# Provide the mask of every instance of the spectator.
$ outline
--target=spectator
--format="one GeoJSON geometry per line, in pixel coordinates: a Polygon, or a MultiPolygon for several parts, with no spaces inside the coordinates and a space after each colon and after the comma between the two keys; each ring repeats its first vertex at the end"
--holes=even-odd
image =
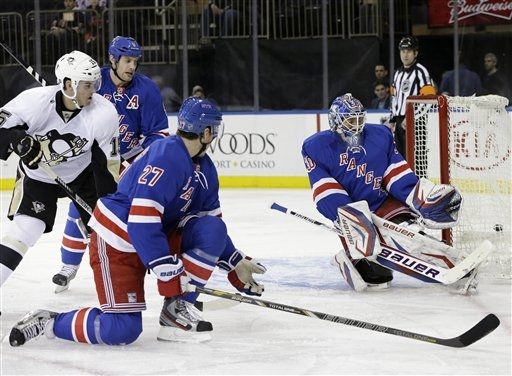
{"type": "Polygon", "coordinates": [[[235,31],[238,30],[238,24],[240,17],[240,12],[232,6],[231,1],[221,0],[209,0],[207,7],[202,11],[201,28],[202,36],[206,38],[214,36],[213,29],[219,29],[219,36],[230,36],[235,35],[235,31]]]}
{"type": "Polygon", "coordinates": [[[389,110],[391,107],[391,97],[389,93],[389,85],[384,81],[377,81],[373,84],[374,88],[374,93],[376,97],[372,101],[370,107],[372,109],[382,109],[389,110]]]}
{"type": "Polygon", "coordinates": [[[152,76],[153,81],[157,84],[160,89],[160,91],[163,101],[166,112],[177,112],[182,103],[182,99],[181,98],[172,87],[166,85],[162,76],[158,75],[154,75],[156,76],[152,76]]]}
{"type": "Polygon", "coordinates": [[[84,18],[81,12],[74,12],[78,9],[75,0],[63,0],[63,7],[62,12],[53,21],[47,35],[48,41],[47,45],[54,50],[54,55],[58,56],[62,55],[67,51],[75,49],[78,50],[82,50],[84,31],[85,31],[83,22],[84,18]]]}
{"type": "Polygon", "coordinates": [[[218,108],[220,108],[220,107],[216,100],[210,96],[209,95],[207,96],[202,86],[198,85],[195,85],[192,90],[192,92],[191,96],[193,97],[197,97],[201,99],[207,99],[211,102],[218,108]]]}
{"type": "Polygon", "coordinates": [[[107,7],[108,0],[76,0],[76,4],[78,9],[86,9],[94,3],[100,7],[105,8],[107,7]]]}
{"type": "Polygon", "coordinates": [[[497,69],[498,60],[495,54],[491,53],[487,53],[484,57],[484,64],[485,72],[482,76],[482,84],[485,94],[494,94],[503,96],[511,99],[511,95],[509,87],[507,83],[506,77],[497,69]]]}
{"type": "Polygon", "coordinates": [[[394,130],[396,146],[398,151],[406,158],[405,132],[406,126],[405,121],[406,101],[407,97],[422,94],[435,94],[435,89],[432,80],[428,71],[425,67],[417,62],[419,46],[418,40],[412,36],[407,36],[402,38],[398,46],[400,53],[400,58],[403,65],[397,69],[393,77],[392,92],[392,106],[391,108],[393,117],[390,121],[391,129],[394,130]]]}
{"type": "Polygon", "coordinates": [[[103,1],[97,0],[89,0],[89,4],[86,8],[87,12],[85,14],[85,34],[84,38],[87,45],[87,49],[92,51],[96,48],[98,35],[101,35],[105,20],[103,18],[104,13],[102,12],[106,9],[106,5],[101,5],[103,1]]]}
{"type": "Polygon", "coordinates": [[[376,81],[380,81],[382,82],[389,83],[389,72],[386,66],[382,63],[379,63],[375,65],[375,75],[376,81]]]}
{"type": "Polygon", "coordinates": [[[458,75],[459,87],[459,93],[455,92],[455,70],[450,70],[444,73],[442,79],[439,91],[446,95],[455,96],[453,95],[465,96],[478,95],[482,94],[482,86],[480,78],[477,73],[468,69],[465,64],[465,58],[461,56],[459,58],[459,71],[458,75]]]}
{"type": "Polygon", "coordinates": [[[204,90],[201,86],[197,85],[195,86],[194,86],[192,90],[192,94],[190,94],[194,97],[197,97],[201,99],[205,99],[205,95],[204,90]]]}

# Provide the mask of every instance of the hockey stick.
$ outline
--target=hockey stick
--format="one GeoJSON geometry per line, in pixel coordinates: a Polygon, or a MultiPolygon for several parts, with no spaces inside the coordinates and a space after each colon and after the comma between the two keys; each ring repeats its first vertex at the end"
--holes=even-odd
{"type": "Polygon", "coordinates": [[[12,50],[7,44],[0,40],[0,44],[4,50],[12,56],[33,78],[40,84],[44,87],[47,83],[46,82],[38,72],[36,72],[34,68],[27,63],[12,50]]]}
{"type": "MultiPolygon", "coordinates": [[[[405,273],[426,282],[435,282],[445,284],[451,284],[459,280],[472,270],[487,257],[493,245],[488,241],[484,241],[474,252],[469,255],[461,262],[452,268],[446,269],[417,258],[407,253],[381,242],[382,252],[377,255],[376,261],[383,266],[405,273]]],[[[402,227],[372,214],[372,218],[376,226],[382,228],[386,228],[399,236],[406,237],[409,239],[415,238],[427,246],[445,249],[450,246],[432,239],[424,236],[417,232],[402,227]]],[[[342,236],[343,234],[337,229],[291,210],[276,203],[273,203],[270,208],[292,216],[296,217],[342,236]]]]}
{"type": "Polygon", "coordinates": [[[49,166],[43,163],[39,163],[39,168],[43,169],[43,171],[59,185],[72,200],[83,208],[88,214],[92,215],[92,210],[90,206],[79,196],[52,170],[49,166]]]}
{"type": "MultiPolygon", "coordinates": [[[[224,299],[219,298],[214,300],[202,301],[196,300],[194,306],[200,311],[211,311],[222,310],[234,307],[239,305],[240,301],[231,300],[227,301],[224,299]]],[[[235,295],[241,296],[241,294],[237,294],[235,295]]]]}
{"type": "Polygon", "coordinates": [[[277,310],[304,316],[374,331],[444,346],[459,348],[466,347],[483,338],[497,328],[500,324],[498,317],[493,314],[489,314],[470,329],[461,335],[447,339],[440,338],[394,328],[339,316],[318,312],[308,310],[296,307],[231,293],[219,290],[196,286],[197,292],[239,302],[277,310]]]}

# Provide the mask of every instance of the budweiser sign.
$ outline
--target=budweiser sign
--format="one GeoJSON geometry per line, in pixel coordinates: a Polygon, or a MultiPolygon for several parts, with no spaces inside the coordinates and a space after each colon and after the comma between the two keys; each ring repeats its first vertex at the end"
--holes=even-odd
{"type": "Polygon", "coordinates": [[[483,24],[493,24],[512,23],[512,0],[458,0],[458,12],[455,5],[456,0],[429,0],[429,27],[443,27],[450,26],[454,21],[457,13],[459,23],[464,25],[483,24]]]}

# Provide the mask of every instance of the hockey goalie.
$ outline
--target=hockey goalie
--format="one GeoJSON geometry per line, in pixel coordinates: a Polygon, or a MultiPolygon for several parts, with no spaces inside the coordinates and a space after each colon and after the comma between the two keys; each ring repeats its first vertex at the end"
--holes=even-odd
{"type": "Polygon", "coordinates": [[[380,125],[366,124],[366,113],[360,101],[348,93],[332,101],[328,115],[330,130],[319,132],[306,139],[303,144],[302,153],[312,189],[314,201],[319,212],[334,223],[344,248],[335,255],[333,261],[349,285],[356,291],[372,290],[388,288],[393,278],[393,270],[401,272],[426,282],[450,285],[461,293],[476,292],[478,267],[488,255],[492,245],[486,241],[479,249],[470,254],[465,254],[425,234],[422,229],[446,229],[456,225],[462,202],[460,192],[451,185],[438,185],[424,178],[419,179],[396,149],[391,131],[387,127],[380,125]]]}

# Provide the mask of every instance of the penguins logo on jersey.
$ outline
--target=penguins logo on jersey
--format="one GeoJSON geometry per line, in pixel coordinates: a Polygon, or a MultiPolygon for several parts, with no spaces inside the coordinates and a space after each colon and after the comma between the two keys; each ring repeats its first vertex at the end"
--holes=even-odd
{"type": "Polygon", "coordinates": [[[48,132],[44,136],[37,135],[34,137],[40,142],[43,153],[43,159],[47,162],[49,166],[55,166],[66,161],[70,158],[75,157],[83,153],[83,149],[88,142],[88,140],[70,133],[61,134],[55,129],[48,132]]]}

